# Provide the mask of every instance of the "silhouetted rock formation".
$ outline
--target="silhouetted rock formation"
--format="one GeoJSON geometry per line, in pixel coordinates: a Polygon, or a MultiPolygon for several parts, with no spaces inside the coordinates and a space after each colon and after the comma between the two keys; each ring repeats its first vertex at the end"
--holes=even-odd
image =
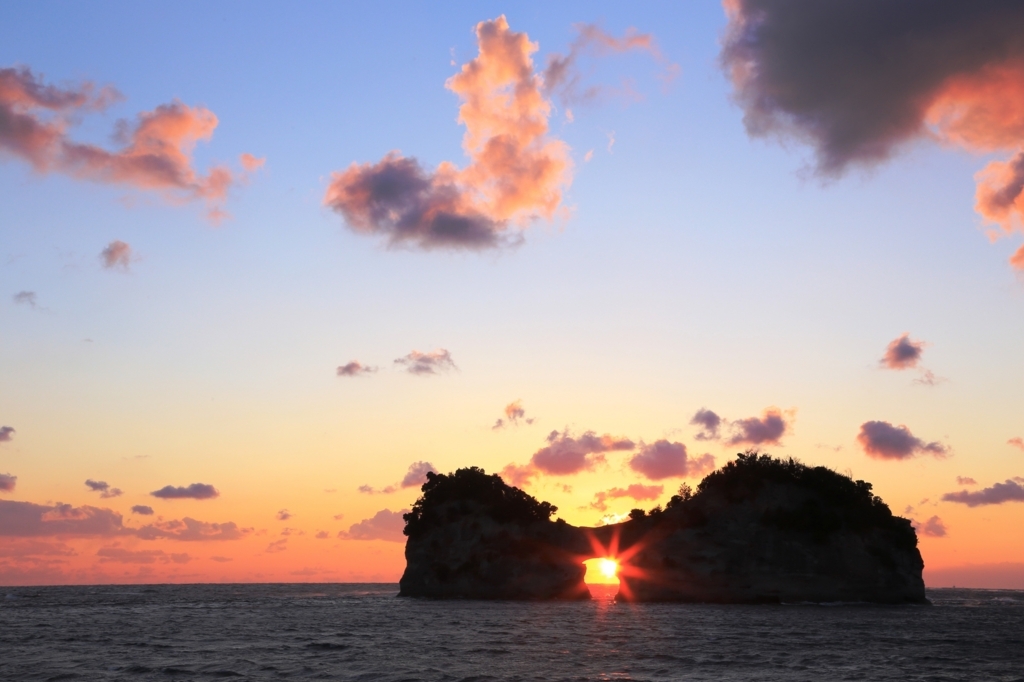
{"type": "Polygon", "coordinates": [[[674,496],[664,510],[634,511],[629,521],[609,527],[579,528],[549,518],[557,509],[476,468],[461,469],[450,475],[431,474],[407,521],[406,570],[401,580],[401,595],[443,598],[509,599],[587,599],[583,561],[615,541],[627,567],[622,573],[619,598],[638,601],[674,601],[726,603],[827,602],[925,603],[921,558],[914,529],[908,520],[893,516],[887,505],[871,492],[871,485],[828,470],[748,452],[702,480],[695,493],[674,496]]]}

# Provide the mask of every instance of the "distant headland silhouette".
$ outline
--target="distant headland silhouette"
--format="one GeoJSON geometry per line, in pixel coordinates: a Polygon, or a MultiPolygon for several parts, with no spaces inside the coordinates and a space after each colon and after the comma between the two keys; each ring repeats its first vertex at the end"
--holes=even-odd
{"type": "Polygon", "coordinates": [[[422,494],[406,517],[406,566],[400,582],[400,596],[435,598],[545,600],[590,598],[583,560],[608,556],[621,562],[619,600],[724,603],[782,603],[819,602],[926,603],[922,571],[924,566],[910,520],[895,516],[868,483],[822,468],[749,450],[702,480],[694,492],[685,486],[662,508],[632,511],[628,522],[592,528],[574,526],[551,518],[557,509],[475,466],[444,474],[429,473],[422,494]]]}

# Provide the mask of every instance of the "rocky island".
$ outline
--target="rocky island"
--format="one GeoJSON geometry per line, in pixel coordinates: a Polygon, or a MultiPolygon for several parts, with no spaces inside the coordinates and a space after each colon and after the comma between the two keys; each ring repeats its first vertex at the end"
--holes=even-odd
{"type": "Polygon", "coordinates": [[[622,565],[618,599],[637,601],[667,601],[723,603],[871,602],[876,603],[926,603],[916,533],[909,520],[894,516],[869,483],[855,480],[824,467],[809,467],[797,461],[748,452],[706,477],[692,494],[686,487],[663,508],[633,511],[628,522],[594,528],[578,527],[550,518],[558,510],[474,466],[448,474],[429,474],[421,495],[406,518],[406,569],[400,581],[400,596],[440,598],[501,599],[588,599],[583,560],[612,554],[622,565]]]}

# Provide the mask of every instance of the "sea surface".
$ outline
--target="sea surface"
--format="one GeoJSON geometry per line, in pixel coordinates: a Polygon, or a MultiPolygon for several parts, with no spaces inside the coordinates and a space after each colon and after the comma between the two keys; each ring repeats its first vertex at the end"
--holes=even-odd
{"type": "Polygon", "coordinates": [[[807,605],[735,606],[614,603],[607,592],[592,601],[572,603],[437,601],[396,598],[396,584],[199,585],[0,588],[0,680],[325,680],[1024,680],[1024,591],[949,589],[928,591],[932,606],[807,605]]]}

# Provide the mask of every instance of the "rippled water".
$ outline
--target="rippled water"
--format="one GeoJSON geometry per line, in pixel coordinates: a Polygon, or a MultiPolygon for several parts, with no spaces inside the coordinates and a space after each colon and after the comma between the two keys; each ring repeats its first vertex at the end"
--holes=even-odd
{"type": "Polygon", "coordinates": [[[395,598],[397,585],[220,585],[0,588],[0,680],[205,680],[213,678],[371,680],[1024,680],[1024,591],[930,590],[933,607],[795,606],[627,605],[601,598],[587,603],[445,602],[395,598]]]}

